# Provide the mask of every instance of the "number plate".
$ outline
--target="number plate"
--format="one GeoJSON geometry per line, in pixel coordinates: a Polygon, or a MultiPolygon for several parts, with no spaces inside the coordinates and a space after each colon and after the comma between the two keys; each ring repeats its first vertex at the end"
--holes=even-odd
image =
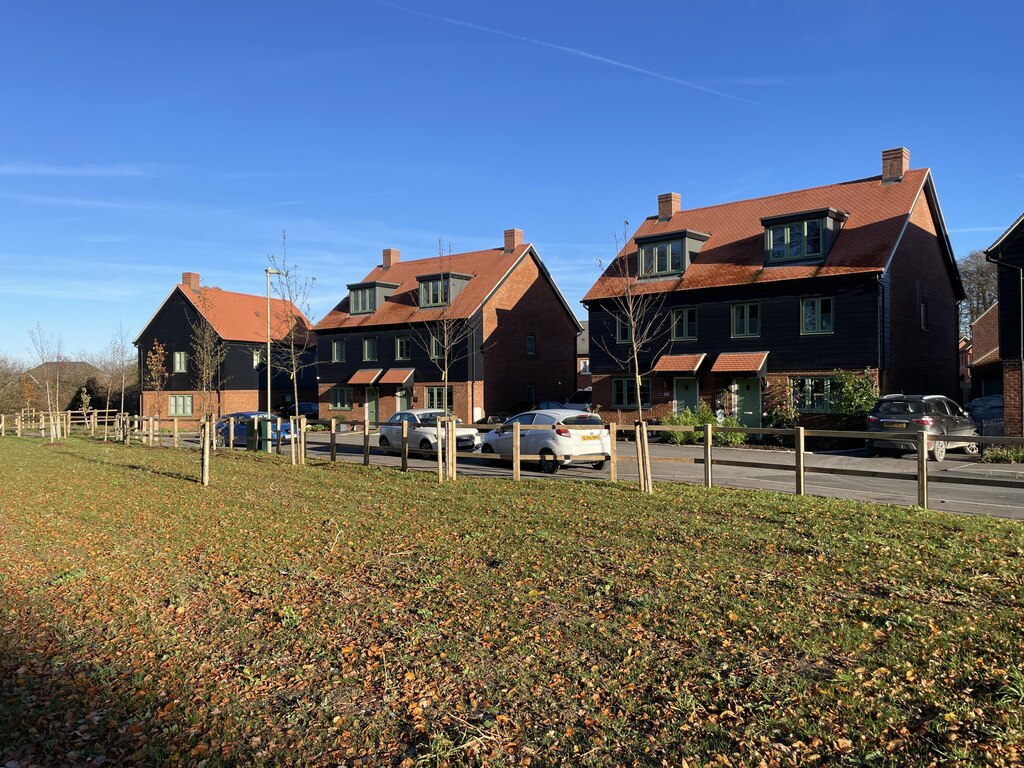
{"type": "Polygon", "coordinates": [[[595,440],[599,439],[599,435],[582,435],[580,439],[583,440],[595,440]]]}
{"type": "Polygon", "coordinates": [[[889,421],[883,422],[883,427],[887,429],[907,429],[907,422],[889,421]]]}

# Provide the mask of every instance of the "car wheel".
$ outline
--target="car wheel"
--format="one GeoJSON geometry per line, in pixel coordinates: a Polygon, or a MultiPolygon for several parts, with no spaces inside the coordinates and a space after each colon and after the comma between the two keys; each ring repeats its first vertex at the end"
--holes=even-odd
{"type": "Polygon", "coordinates": [[[968,455],[976,455],[979,453],[980,447],[978,443],[974,442],[970,442],[963,446],[964,453],[968,455]]]}
{"type": "Polygon", "coordinates": [[[874,441],[869,440],[865,442],[865,455],[869,458],[873,457],[877,455],[877,450],[874,445],[874,441]]]}
{"type": "Polygon", "coordinates": [[[481,449],[481,453],[483,456],[483,460],[485,464],[490,465],[497,463],[494,457],[495,452],[493,446],[488,444],[484,444],[481,449]]]}
{"type": "Polygon", "coordinates": [[[390,442],[387,437],[381,436],[379,439],[379,444],[381,451],[384,455],[389,455],[391,447],[390,442]]]}
{"type": "Polygon", "coordinates": [[[603,461],[596,462],[592,464],[593,469],[597,471],[602,471],[605,466],[607,460],[601,460],[603,461]]]}
{"type": "Polygon", "coordinates": [[[937,462],[940,462],[944,460],[946,453],[946,442],[934,442],[930,452],[933,460],[937,462]]]}
{"type": "Polygon", "coordinates": [[[421,458],[425,460],[430,460],[433,458],[432,453],[432,446],[429,440],[424,439],[419,443],[419,448],[421,452],[421,458]]]}
{"type": "Polygon", "coordinates": [[[553,474],[557,472],[559,467],[559,464],[553,452],[549,449],[543,449],[540,453],[539,467],[541,471],[546,474],[553,474]]]}

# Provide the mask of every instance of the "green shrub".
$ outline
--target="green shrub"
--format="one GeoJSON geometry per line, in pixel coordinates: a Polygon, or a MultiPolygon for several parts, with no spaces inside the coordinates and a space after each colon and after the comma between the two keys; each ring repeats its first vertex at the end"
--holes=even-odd
{"type": "Polygon", "coordinates": [[[874,376],[867,371],[859,372],[836,370],[831,375],[833,384],[832,397],[833,412],[840,420],[844,429],[857,431],[866,429],[867,416],[878,399],[878,389],[874,376]]]}
{"type": "Polygon", "coordinates": [[[1024,463],[1024,445],[1017,447],[1002,447],[992,448],[985,451],[981,460],[987,463],[997,463],[1001,464],[1018,463],[1024,463]]]}
{"type": "MultiPolygon", "coordinates": [[[[722,424],[718,425],[718,420],[715,414],[707,404],[701,402],[695,412],[688,408],[662,419],[663,424],[669,426],[692,426],[699,429],[692,432],[661,432],[661,442],[670,444],[693,445],[703,443],[703,426],[709,424],[728,427],[737,427],[741,426],[734,417],[725,417],[722,424]]],[[[723,433],[713,432],[713,444],[721,446],[733,446],[742,444],[746,441],[747,435],[740,433],[723,433]]]]}

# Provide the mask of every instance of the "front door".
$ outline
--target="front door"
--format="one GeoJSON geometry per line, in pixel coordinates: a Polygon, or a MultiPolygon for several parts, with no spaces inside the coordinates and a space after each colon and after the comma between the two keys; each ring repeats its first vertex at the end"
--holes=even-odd
{"type": "Polygon", "coordinates": [[[742,378],[733,380],[736,387],[736,416],[741,426],[755,428],[761,426],[761,397],[760,380],[756,378],[742,378]]]}
{"type": "Polygon", "coordinates": [[[402,411],[407,410],[410,406],[409,389],[403,387],[399,387],[396,392],[396,411],[402,411]]]}
{"type": "Polygon", "coordinates": [[[374,387],[366,387],[365,394],[365,404],[366,418],[372,428],[378,419],[378,390],[374,387]]]}
{"type": "Polygon", "coordinates": [[[674,378],[674,389],[675,409],[677,413],[681,412],[685,409],[689,409],[692,413],[696,413],[698,409],[699,398],[697,382],[695,378],[674,378]]]}

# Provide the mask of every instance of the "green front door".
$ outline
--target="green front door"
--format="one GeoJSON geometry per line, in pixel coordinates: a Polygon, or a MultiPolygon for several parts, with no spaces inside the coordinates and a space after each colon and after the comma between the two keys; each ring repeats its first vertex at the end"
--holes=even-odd
{"type": "Polygon", "coordinates": [[[695,378],[674,378],[674,389],[675,409],[677,413],[681,412],[685,409],[689,409],[691,412],[696,413],[699,402],[699,396],[697,382],[695,378]]]}
{"type": "Polygon", "coordinates": [[[378,419],[378,390],[374,387],[366,387],[365,394],[365,402],[366,418],[372,428],[378,419]]]}
{"type": "Polygon", "coordinates": [[[396,391],[396,411],[403,411],[408,409],[410,405],[410,391],[408,388],[400,387],[396,391]]]}
{"type": "Polygon", "coordinates": [[[756,378],[743,378],[733,380],[736,387],[736,416],[741,426],[755,428],[761,426],[761,397],[760,380],[756,378]]]}

